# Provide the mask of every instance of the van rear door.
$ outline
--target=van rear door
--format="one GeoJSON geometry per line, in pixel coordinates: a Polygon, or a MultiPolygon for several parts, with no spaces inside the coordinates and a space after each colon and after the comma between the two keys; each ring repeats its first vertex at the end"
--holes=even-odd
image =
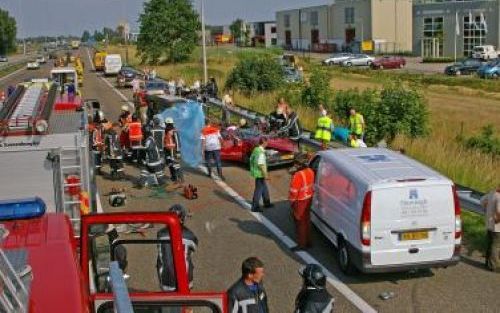
{"type": "Polygon", "coordinates": [[[450,259],[454,253],[455,241],[455,212],[453,192],[451,183],[445,181],[431,183],[423,181],[419,182],[405,182],[372,189],[371,226],[371,265],[391,265],[416,263],[450,259]]]}

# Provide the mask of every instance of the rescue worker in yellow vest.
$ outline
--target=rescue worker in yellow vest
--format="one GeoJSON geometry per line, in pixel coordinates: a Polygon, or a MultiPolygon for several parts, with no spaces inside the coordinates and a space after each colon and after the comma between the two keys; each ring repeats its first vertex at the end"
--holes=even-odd
{"type": "Polygon", "coordinates": [[[295,172],[292,177],[290,184],[289,195],[289,200],[291,205],[293,218],[296,226],[297,246],[293,247],[291,251],[296,251],[305,249],[311,245],[310,232],[310,208],[314,191],[313,187],[315,174],[313,170],[307,166],[307,156],[302,156],[295,159],[295,172]]]}
{"type": "Polygon", "coordinates": [[[367,146],[363,140],[359,138],[358,137],[355,133],[350,133],[349,138],[350,136],[349,142],[349,146],[353,148],[367,148],[367,146]]]}
{"type": "Polygon", "coordinates": [[[363,139],[363,138],[365,131],[365,124],[364,117],[353,108],[350,109],[349,126],[350,132],[356,134],[359,139],[363,139]]]}
{"type": "Polygon", "coordinates": [[[315,139],[321,142],[323,151],[327,149],[327,146],[331,139],[332,133],[334,127],[332,119],[328,117],[327,112],[326,110],[322,108],[320,112],[321,112],[321,116],[318,120],[317,122],[317,126],[315,134],[315,139]]]}

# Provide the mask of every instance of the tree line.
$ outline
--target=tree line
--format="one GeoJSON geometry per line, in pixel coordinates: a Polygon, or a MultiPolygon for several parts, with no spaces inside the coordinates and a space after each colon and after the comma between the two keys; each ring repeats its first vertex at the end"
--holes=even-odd
{"type": "Polygon", "coordinates": [[[4,54],[11,53],[16,51],[16,40],[17,28],[16,21],[13,17],[9,15],[8,11],[0,9],[0,54],[4,54]]]}

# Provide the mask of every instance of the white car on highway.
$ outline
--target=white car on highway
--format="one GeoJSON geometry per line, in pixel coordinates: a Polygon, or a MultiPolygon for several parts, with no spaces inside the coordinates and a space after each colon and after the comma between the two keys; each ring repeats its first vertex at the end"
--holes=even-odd
{"type": "Polygon", "coordinates": [[[27,63],[27,69],[31,70],[38,69],[40,68],[40,64],[36,61],[31,61],[27,63]]]}
{"type": "Polygon", "coordinates": [[[40,64],[45,64],[46,62],[46,60],[44,56],[39,56],[41,57],[37,57],[36,62],[40,64]]]}
{"type": "Polygon", "coordinates": [[[318,152],[309,165],[316,174],[311,219],[314,224],[337,248],[339,268],[348,275],[357,269],[364,273],[404,271],[422,268],[445,267],[456,264],[460,261],[461,229],[460,204],[453,182],[449,179],[420,163],[404,155],[387,149],[373,148],[362,148],[358,149],[337,149],[318,152]]]}
{"type": "Polygon", "coordinates": [[[354,55],[351,53],[339,53],[331,55],[328,59],[323,60],[323,64],[326,65],[338,65],[342,63],[344,61],[352,57],[354,55]]]}
{"type": "Polygon", "coordinates": [[[369,66],[374,62],[375,58],[366,54],[354,54],[354,55],[347,59],[343,61],[342,61],[341,65],[344,66],[348,67],[355,66],[369,66]]]}

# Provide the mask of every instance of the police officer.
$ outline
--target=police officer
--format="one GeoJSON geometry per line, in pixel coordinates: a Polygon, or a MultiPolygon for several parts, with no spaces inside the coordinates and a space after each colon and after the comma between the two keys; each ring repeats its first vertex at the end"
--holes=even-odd
{"type": "Polygon", "coordinates": [[[315,264],[309,264],[299,270],[299,274],[303,277],[303,286],[296,298],[295,305],[295,309],[294,313],[333,313],[334,299],[328,292],[326,289],[326,277],[319,265],[315,264]]]}
{"type": "Polygon", "coordinates": [[[139,187],[143,187],[148,185],[151,180],[154,181],[154,185],[163,185],[166,183],[164,173],[164,163],[161,154],[155,141],[152,133],[150,127],[146,127],[145,132],[144,153],[145,161],[144,159],[145,167],[141,171],[139,183],[139,187]]]}
{"type": "Polygon", "coordinates": [[[236,283],[231,286],[227,292],[229,308],[229,312],[236,313],[269,313],[267,295],[262,283],[264,275],[264,265],[262,261],[255,257],[250,257],[243,261],[242,266],[242,276],[236,283]]]}
{"type": "Polygon", "coordinates": [[[119,127],[119,124],[108,122],[104,124],[105,136],[104,142],[105,146],[105,154],[109,162],[111,170],[111,178],[122,178],[124,169],[123,164],[123,158],[122,151],[119,138],[115,128],[119,127]]]}
{"type": "Polygon", "coordinates": [[[169,168],[170,173],[172,181],[177,181],[180,177],[180,142],[177,130],[176,130],[173,118],[167,117],[165,120],[165,125],[164,146],[163,144],[166,164],[169,168]]]}
{"type": "MultiPolygon", "coordinates": [[[[158,250],[157,265],[157,272],[161,289],[164,291],[173,291],[177,290],[176,285],[176,278],[169,231],[166,227],[157,232],[157,239],[162,240],[162,242],[157,245],[158,250]]],[[[198,240],[194,233],[184,225],[187,217],[188,217],[188,211],[181,204],[176,204],[169,208],[167,212],[175,213],[179,218],[182,228],[182,239],[184,248],[189,281],[189,287],[193,288],[193,276],[194,268],[192,258],[192,253],[195,252],[198,244],[198,240]]]]}

